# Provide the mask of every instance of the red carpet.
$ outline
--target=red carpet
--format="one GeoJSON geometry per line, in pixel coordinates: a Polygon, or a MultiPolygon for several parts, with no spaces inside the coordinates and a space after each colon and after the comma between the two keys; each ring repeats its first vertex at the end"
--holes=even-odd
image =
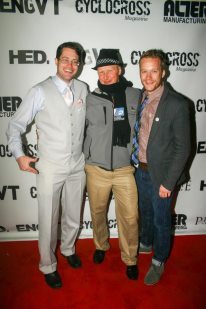
{"type": "Polygon", "coordinates": [[[175,236],[173,248],[170,258],[167,263],[165,273],[158,285],[149,287],[144,285],[143,280],[150,263],[151,255],[141,255],[139,258],[139,277],[138,281],[132,281],[128,280],[125,274],[125,265],[121,262],[117,239],[111,239],[111,248],[106,257],[105,262],[101,265],[95,265],[92,261],[92,256],[94,248],[92,239],[79,240],[77,244],[77,251],[81,258],[83,263],[83,268],[77,270],[70,268],[62,255],[58,252],[58,270],[62,278],[63,286],[60,290],[53,290],[45,284],[43,275],[38,270],[38,262],[39,258],[38,254],[37,241],[17,242],[4,242],[0,243],[0,308],[3,309],[37,309],[46,308],[57,309],[141,309],[155,308],[166,309],[170,308],[177,309],[201,309],[206,308],[206,302],[205,298],[206,288],[206,235],[200,236],[175,236]]]}

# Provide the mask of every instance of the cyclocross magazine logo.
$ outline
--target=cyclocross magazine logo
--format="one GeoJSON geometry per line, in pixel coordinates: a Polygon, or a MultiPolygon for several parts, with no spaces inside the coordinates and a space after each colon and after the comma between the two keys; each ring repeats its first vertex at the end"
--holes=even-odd
{"type": "MultiPolygon", "coordinates": [[[[200,53],[198,52],[193,52],[187,51],[189,52],[170,51],[166,51],[165,54],[167,55],[168,59],[168,65],[176,67],[176,71],[186,72],[190,71],[194,73],[199,65],[199,61],[200,53]]],[[[135,50],[131,52],[131,64],[136,65],[138,64],[141,56],[144,52],[145,51],[135,50]]]]}
{"type": "MultiPolygon", "coordinates": [[[[93,229],[93,225],[91,220],[85,220],[81,222],[81,224],[80,229],[83,230],[83,229],[87,230],[89,229],[93,229]]],[[[116,219],[108,219],[108,225],[109,229],[116,229],[117,227],[117,223],[116,219]]]]}
{"type": "Polygon", "coordinates": [[[204,1],[176,1],[166,0],[164,4],[164,15],[163,20],[164,22],[173,23],[198,24],[205,24],[206,22],[206,2],[204,1]]]}
{"type": "MultiPolygon", "coordinates": [[[[37,144],[22,144],[22,148],[25,154],[26,155],[32,157],[37,157],[37,144]]],[[[10,151],[9,150],[8,145],[2,144],[0,144],[0,158],[5,158],[12,157],[12,155],[10,151]]]]}
{"type": "Polygon", "coordinates": [[[125,16],[125,20],[134,21],[147,21],[150,14],[150,8],[151,2],[149,1],[138,1],[116,0],[76,0],[75,3],[76,12],[78,13],[93,14],[111,14],[125,16]]]}
{"type": "Polygon", "coordinates": [[[201,98],[197,100],[196,103],[196,111],[200,113],[202,112],[206,112],[206,100],[205,98],[201,98]]]}

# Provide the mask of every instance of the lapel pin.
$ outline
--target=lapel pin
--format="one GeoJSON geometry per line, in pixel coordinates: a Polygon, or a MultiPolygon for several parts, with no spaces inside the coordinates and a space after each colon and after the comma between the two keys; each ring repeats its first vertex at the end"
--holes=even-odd
{"type": "Polygon", "coordinates": [[[159,117],[156,117],[155,120],[156,121],[158,122],[159,121],[159,117]]]}

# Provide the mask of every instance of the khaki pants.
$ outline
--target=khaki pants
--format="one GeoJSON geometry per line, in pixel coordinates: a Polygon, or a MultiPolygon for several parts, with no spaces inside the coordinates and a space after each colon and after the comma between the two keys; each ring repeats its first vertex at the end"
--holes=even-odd
{"type": "Polygon", "coordinates": [[[108,236],[109,237],[107,222],[107,217],[108,203],[111,191],[113,192],[115,201],[115,211],[116,215],[119,239],[119,243],[122,261],[127,265],[135,265],[137,261],[138,235],[138,225],[137,218],[138,220],[137,197],[137,189],[134,176],[134,167],[128,166],[111,171],[107,171],[96,166],[89,165],[87,164],[85,168],[87,183],[87,190],[89,199],[92,221],[94,242],[97,249],[107,251],[109,248],[108,236]]]}

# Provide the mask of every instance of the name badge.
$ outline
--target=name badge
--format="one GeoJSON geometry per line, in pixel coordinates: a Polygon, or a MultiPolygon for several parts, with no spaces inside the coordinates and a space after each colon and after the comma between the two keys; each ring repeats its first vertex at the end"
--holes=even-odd
{"type": "Polygon", "coordinates": [[[114,108],[114,121],[120,121],[125,119],[124,107],[120,107],[118,108],[114,108]]]}

